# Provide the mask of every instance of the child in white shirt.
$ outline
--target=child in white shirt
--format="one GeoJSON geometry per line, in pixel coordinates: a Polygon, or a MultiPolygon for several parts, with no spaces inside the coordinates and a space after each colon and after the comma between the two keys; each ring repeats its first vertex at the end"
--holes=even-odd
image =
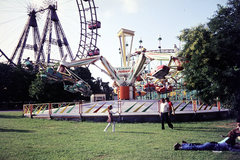
{"type": "Polygon", "coordinates": [[[108,105],[108,118],[107,122],[109,122],[105,129],[104,128],[104,132],[107,132],[108,127],[112,124],[110,123],[113,123],[112,132],[115,132],[115,122],[113,118],[113,115],[111,114],[116,114],[117,112],[118,111],[114,112],[112,111],[112,107],[113,108],[111,104],[109,107],[108,105]]]}

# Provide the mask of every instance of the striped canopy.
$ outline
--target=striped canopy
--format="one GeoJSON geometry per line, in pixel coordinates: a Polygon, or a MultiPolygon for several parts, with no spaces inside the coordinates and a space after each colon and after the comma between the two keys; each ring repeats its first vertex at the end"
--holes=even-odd
{"type": "Polygon", "coordinates": [[[145,55],[147,58],[156,60],[169,61],[172,55],[173,56],[175,55],[172,53],[164,53],[150,52],[146,52],[145,55]]]}

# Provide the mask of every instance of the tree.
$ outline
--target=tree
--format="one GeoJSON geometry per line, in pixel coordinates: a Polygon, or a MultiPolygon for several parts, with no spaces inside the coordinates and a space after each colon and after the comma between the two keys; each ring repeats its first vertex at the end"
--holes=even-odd
{"type": "Polygon", "coordinates": [[[15,102],[22,101],[22,102],[31,100],[30,99],[29,96],[28,88],[35,76],[35,74],[34,73],[30,73],[22,69],[20,65],[19,65],[16,67],[12,67],[8,65],[0,63],[0,71],[1,69],[0,76],[0,87],[1,85],[0,91],[1,89],[0,96],[0,102],[4,102],[3,101],[7,102],[11,101],[15,102]]]}
{"type": "Polygon", "coordinates": [[[180,40],[185,42],[186,43],[183,50],[179,55],[179,56],[184,57],[184,59],[187,63],[184,64],[184,66],[185,70],[183,71],[184,79],[186,85],[185,86],[188,91],[195,90],[197,90],[197,96],[201,98],[203,101],[207,102],[211,102],[215,97],[214,93],[212,92],[217,90],[212,90],[212,88],[216,85],[212,80],[212,76],[214,76],[214,56],[215,56],[211,49],[211,45],[212,35],[210,31],[203,25],[199,25],[198,27],[183,30],[181,35],[179,37],[180,40]]]}
{"type": "Polygon", "coordinates": [[[73,70],[72,71],[76,74],[82,79],[87,82],[87,83],[92,81],[92,80],[95,78],[91,77],[91,73],[88,68],[81,67],[77,67],[73,70]]]}
{"type": "Polygon", "coordinates": [[[219,76],[213,80],[218,83],[221,88],[222,93],[219,97],[221,101],[227,104],[231,104],[231,108],[240,111],[240,86],[239,82],[240,74],[240,0],[229,0],[226,7],[218,5],[218,10],[214,16],[210,20],[208,26],[213,34],[213,45],[212,45],[214,52],[218,53],[217,58],[221,61],[216,68],[219,72],[219,76]]]}
{"type": "Polygon", "coordinates": [[[184,29],[178,38],[185,43],[183,51],[178,55],[183,57],[187,63],[184,63],[185,71],[183,72],[187,90],[197,90],[197,96],[207,103],[211,103],[216,97],[223,104],[231,104],[230,108],[233,108],[240,112],[240,85],[238,81],[240,77],[240,56],[239,58],[240,52],[240,2],[237,0],[229,0],[228,5],[225,7],[218,5],[218,10],[214,16],[210,20],[206,27],[205,25],[200,25],[195,28],[188,29],[184,29]]]}
{"type": "MultiPolygon", "coordinates": [[[[89,101],[90,99],[91,98],[87,97],[82,96],[80,92],[74,93],[69,92],[64,90],[63,86],[63,82],[52,82],[47,80],[45,81],[41,79],[40,75],[37,75],[37,77],[32,83],[29,89],[30,97],[35,101],[39,103],[40,102],[52,102],[67,101],[80,100],[84,100],[89,101]]],[[[97,83],[93,82],[94,78],[92,77],[90,72],[88,68],[78,67],[73,70],[71,70],[71,71],[90,85],[93,92],[94,93],[100,93],[103,91],[99,88],[101,87],[100,84],[102,83],[97,83]]],[[[65,82],[66,84],[70,85],[73,83],[69,82],[65,82]]]]}
{"type": "Polygon", "coordinates": [[[10,77],[12,73],[13,75],[13,71],[12,68],[8,65],[1,63],[0,64],[0,71],[1,69],[0,76],[0,101],[1,103],[5,101],[6,102],[10,101],[9,100],[10,94],[9,89],[11,86],[11,82],[10,77]]]}
{"type": "Polygon", "coordinates": [[[74,69],[73,72],[79,76],[79,77],[85,81],[91,86],[91,90],[92,90],[94,94],[101,93],[105,93],[108,100],[109,98],[109,94],[111,94],[113,89],[110,87],[109,86],[109,82],[103,82],[101,78],[99,77],[98,76],[95,80],[92,76],[91,78],[91,73],[88,68],[78,67],[74,69]]]}
{"type": "Polygon", "coordinates": [[[91,86],[91,90],[93,91],[93,94],[100,93],[102,93],[101,87],[102,79],[98,78],[97,79],[96,81],[92,76],[91,78],[91,73],[89,69],[87,68],[81,67],[77,67],[73,70],[72,70],[73,72],[86,82],[91,86]]]}
{"type": "Polygon", "coordinates": [[[21,65],[17,65],[19,66],[13,68],[13,74],[11,74],[11,78],[12,82],[10,90],[11,92],[10,100],[15,102],[20,101],[24,102],[25,101],[30,101],[29,92],[29,86],[31,85],[31,81],[33,81],[35,77],[36,74],[33,72],[29,72],[23,69],[22,69],[21,65]]]}
{"type": "Polygon", "coordinates": [[[103,91],[106,95],[106,98],[107,100],[111,99],[110,95],[112,94],[113,88],[111,87],[109,87],[109,82],[102,82],[102,85],[103,91]]]}
{"type": "Polygon", "coordinates": [[[33,101],[38,102],[36,103],[42,102],[46,103],[47,102],[60,102],[64,101],[68,102],[70,101],[83,99],[80,97],[82,97],[80,93],[72,93],[64,90],[63,87],[63,83],[61,82],[54,82],[42,80],[40,76],[38,75],[36,79],[34,80],[29,88],[30,97],[31,97],[33,101]]]}

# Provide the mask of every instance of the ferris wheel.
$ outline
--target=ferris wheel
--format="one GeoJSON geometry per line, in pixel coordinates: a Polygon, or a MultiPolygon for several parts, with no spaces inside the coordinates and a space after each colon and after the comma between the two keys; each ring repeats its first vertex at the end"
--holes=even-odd
{"type": "Polygon", "coordinates": [[[97,47],[97,40],[98,36],[101,36],[98,33],[98,29],[101,28],[101,22],[97,20],[97,15],[96,8],[97,8],[95,5],[94,0],[76,0],[79,12],[80,22],[80,30],[81,28],[80,40],[78,50],[75,59],[79,58],[80,59],[84,58],[88,56],[95,55],[99,54],[99,50],[97,47]]]}
{"type": "MultiPolygon", "coordinates": [[[[37,6],[33,6],[29,0],[25,0],[27,1],[28,16],[27,23],[25,19],[25,25],[23,29],[16,25],[12,25],[13,28],[17,26],[16,30],[22,30],[20,35],[18,31],[18,37],[21,37],[10,46],[13,50],[12,54],[7,50],[2,49],[1,41],[0,42],[0,58],[3,57],[8,61],[8,64],[18,64],[22,63],[22,61],[30,58],[33,63],[52,63],[59,62],[67,54],[70,61],[78,59],[86,58],[88,56],[99,54],[99,50],[97,46],[97,39],[100,35],[98,33],[98,29],[101,28],[101,22],[97,20],[97,14],[96,9],[99,8],[95,6],[94,0],[76,0],[74,5],[74,9],[71,5],[71,11],[74,10],[74,17],[73,15],[69,15],[61,10],[61,6],[67,6],[66,4],[70,3],[70,1],[65,2],[61,1],[59,5],[57,2],[52,0],[44,1],[43,5],[37,6]],[[67,36],[70,34],[65,32],[66,30],[75,36],[73,41],[67,36]],[[68,20],[62,20],[62,17],[58,15],[61,14],[68,18],[68,20]],[[72,53],[71,46],[75,44],[75,51],[72,53]],[[78,39],[78,45],[77,43],[76,39],[78,39]],[[40,23],[39,18],[41,21],[40,23]],[[76,25],[74,24],[79,23],[76,25]]],[[[14,2],[8,2],[11,3],[16,3],[14,2]]]]}

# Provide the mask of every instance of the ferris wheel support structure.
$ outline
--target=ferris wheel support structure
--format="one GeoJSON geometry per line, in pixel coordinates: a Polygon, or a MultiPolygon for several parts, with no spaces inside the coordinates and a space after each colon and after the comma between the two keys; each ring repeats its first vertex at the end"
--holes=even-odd
{"type": "MultiPolygon", "coordinates": [[[[51,45],[58,45],[61,60],[64,56],[64,52],[62,47],[65,46],[71,61],[73,60],[73,55],[62,27],[56,12],[56,8],[55,5],[51,5],[47,8],[49,8],[48,12],[47,17],[43,31],[39,46],[39,49],[37,54],[36,63],[37,63],[41,62],[40,58],[42,53],[43,53],[43,47],[45,42],[47,42],[47,57],[48,55],[46,62],[47,64],[50,63],[50,57],[51,45]],[[53,39],[52,36],[52,31],[53,23],[55,27],[55,31],[57,39],[53,39]]],[[[44,59],[41,61],[45,61],[44,59]]]]}
{"type": "MultiPolygon", "coordinates": [[[[17,59],[17,63],[15,64],[20,64],[21,62],[22,56],[25,48],[26,49],[34,50],[35,56],[37,55],[38,45],[40,40],[40,36],[38,27],[36,19],[36,12],[34,9],[33,11],[29,13],[29,17],[27,22],[25,26],[21,36],[20,37],[19,41],[13,52],[12,56],[11,57],[9,62],[8,60],[8,64],[14,63],[14,60],[17,55],[18,55],[17,59]],[[33,29],[33,45],[27,44],[26,44],[29,33],[31,26],[33,29]]],[[[44,54],[42,54],[41,55],[44,59],[44,54]]]]}

